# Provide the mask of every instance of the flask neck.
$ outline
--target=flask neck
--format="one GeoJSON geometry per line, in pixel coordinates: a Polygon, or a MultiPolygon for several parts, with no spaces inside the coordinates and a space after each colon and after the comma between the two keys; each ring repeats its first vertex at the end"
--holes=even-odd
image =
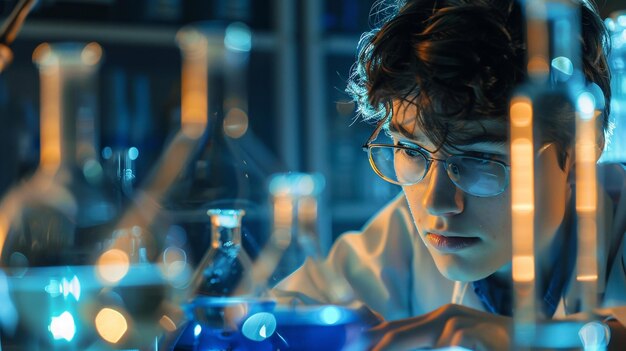
{"type": "Polygon", "coordinates": [[[212,226],[212,242],[211,246],[216,249],[222,249],[227,250],[238,249],[241,244],[241,227],[232,228],[221,226],[212,226]]]}
{"type": "Polygon", "coordinates": [[[40,67],[41,89],[41,138],[40,169],[54,174],[62,168],[66,169],[76,167],[82,168],[90,162],[97,162],[97,137],[96,118],[97,110],[96,67],[92,65],[68,65],[59,64],[52,66],[40,67]]]}
{"type": "Polygon", "coordinates": [[[211,247],[215,249],[234,250],[239,249],[241,245],[241,223],[244,212],[243,210],[217,209],[207,211],[211,219],[211,247]]]}

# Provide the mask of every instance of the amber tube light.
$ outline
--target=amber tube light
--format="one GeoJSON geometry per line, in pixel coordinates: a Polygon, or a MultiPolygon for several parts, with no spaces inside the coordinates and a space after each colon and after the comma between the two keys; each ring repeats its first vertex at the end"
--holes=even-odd
{"type": "Polygon", "coordinates": [[[530,98],[523,96],[519,96],[512,99],[510,106],[511,152],[511,199],[512,227],[512,272],[515,295],[514,315],[516,344],[527,340],[532,340],[534,336],[535,310],[535,267],[534,244],[534,162],[533,139],[533,108],[530,98]]]}
{"type": "Polygon", "coordinates": [[[206,127],[208,120],[208,80],[209,44],[206,37],[195,31],[181,31],[178,35],[178,41],[183,56],[183,60],[181,76],[181,130],[188,138],[197,139],[202,135],[206,127]]]}
{"type": "Polygon", "coordinates": [[[40,138],[41,142],[40,165],[40,170],[49,173],[55,173],[60,166],[61,160],[61,100],[60,92],[61,90],[61,75],[59,58],[53,53],[49,44],[43,43],[36,48],[33,54],[33,60],[40,66],[40,92],[41,96],[40,119],[40,138]]]}

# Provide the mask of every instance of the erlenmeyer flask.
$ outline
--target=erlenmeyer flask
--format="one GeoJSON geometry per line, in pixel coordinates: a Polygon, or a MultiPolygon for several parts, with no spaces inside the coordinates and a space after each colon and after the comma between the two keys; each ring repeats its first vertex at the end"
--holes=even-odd
{"type": "Polygon", "coordinates": [[[249,145],[257,145],[248,128],[246,75],[251,43],[251,31],[242,23],[208,22],[192,24],[182,28],[176,35],[183,59],[182,78],[181,133],[194,132],[199,142],[165,197],[164,207],[168,210],[172,221],[184,229],[187,235],[187,253],[191,263],[198,264],[210,244],[208,240],[207,210],[212,208],[233,209],[243,209],[247,215],[241,231],[241,246],[254,258],[259,249],[257,243],[262,242],[267,235],[268,221],[266,214],[266,192],[263,186],[255,186],[265,182],[264,172],[259,165],[273,163],[259,161],[252,156],[261,148],[249,145]],[[202,129],[198,128],[192,129],[193,125],[202,125],[202,129]]]}
{"type": "Polygon", "coordinates": [[[87,263],[88,257],[76,258],[76,254],[89,256],[88,250],[75,250],[74,245],[95,245],[93,231],[101,225],[110,223],[116,212],[107,192],[102,188],[103,177],[97,151],[97,130],[96,126],[97,102],[96,75],[102,53],[101,47],[97,43],[83,44],[66,43],[62,44],[42,44],[36,50],[33,57],[40,71],[41,83],[41,143],[40,164],[34,176],[5,198],[4,203],[8,210],[3,212],[3,233],[11,232],[4,244],[2,261],[5,266],[12,267],[11,257],[22,256],[28,259],[29,266],[48,266],[66,262],[71,255],[73,263],[87,263]]]}
{"type": "Polygon", "coordinates": [[[2,201],[0,212],[0,241],[1,263],[11,278],[11,285],[23,328],[31,349],[44,348],[53,343],[84,339],[66,334],[60,335],[55,328],[57,317],[66,321],[78,318],[78,302],[80,294],[80,283],[74,279],[76,266],[88,264],[117,212],[103,184],[102,168],[98,159],[96,116],[98,109],[97,102],[96,75],[102,55],[102,48],[97,44],[60,43],[56,44],[42,44],[34,51],[33,58],[40,72],[41,86],[41,144],[40,163],[34,175],[28,180],[9,192],[2,201]],[[42,316],[41,311],[49,313],[49,318],[42,316]]]}
{"type": "Polygon", "coordinates": [[[192,280],[192,291],[200,295],[228,297],[236,293],[240,294],[247,290],[241,284],[246,285],[242,280],[244,276],[244,270],[249,269],[251,265],[251,261],[241,244],[241,231],[242,219],[246,211],[234,209],[211,209],[206,213],[210,216],[211,228],[211,246],[199,264],[192,280]]]}

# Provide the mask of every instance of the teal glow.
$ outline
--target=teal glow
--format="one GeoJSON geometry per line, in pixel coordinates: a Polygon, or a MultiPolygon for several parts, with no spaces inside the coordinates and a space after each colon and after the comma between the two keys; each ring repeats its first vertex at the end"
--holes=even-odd
{"type": "Polygon", "coordinates": [[[251,31],[245,24],[236,22],[229,25],[226,29],[225,33],[224,44],[228,49],[236,51],[246,52],[250,51],[252,45],[251,40],[251,31]]]}
{"type": "Polygon", "coordinates": [[[128,151],[128,156],[130,160],[135,160],[138,158],[139,154],[139,150],[135,147],[130,147],[128,151]]]}
{"type": "Polygon", "coordinates": [[[76,301],[79,301],[80,297],[81,291],[80,283],[76,275],[69,282],[67,279],[63,278],[62,283],[62,292],[65,298],[70,295],[74,297],[76,301]]]}
{"type": "Polygon", "coordinates": [[[102,151],[102,157],[106,160],[110,159],[111,158],[113,153],[112,148],[107,146],[108,147],[104,147],[102,151]]]}
{"type": "Polygon", "coordinates": [[[52,335],[55,340],[65,339],[68,342],[72,340],[76,332],[76,328],[73,317],[67,310],[57,317],[52,317],[48,328],[52,335]]]}
{"type": "Polygon", "coordinates": [[[559,56],[559,57],[554,58],[551,63],[553,68],[564,74],[568,76],[572,75],[574,70],[572,61],[568,58],[563,56],[559,56]]]}
{"type": "Polygon", "coordinates": [[[61,294],[62,286],[57,280],[53,279],[51,279],[48,285],[45,286],[45,291],[53,298],[58,296],[61,294]]]}
{"type": "Polygon", "coordinates": [[[197,337],[201,334],[202,330],[202,328],[198,323],[194,328],[194,336],[197,337]]]}
{"type": "Polygon", "coordinates": [[[276,319],[273,314],[265,312],[260,312],[252,315],[243,323],[241,331],[244,336],[251,340],[256,341],[262,341],[273,335],[276,329],[277,324],[276,319]]]}
{"type": "Polygon", "coordinates": [[[320,313],[320,317],[323,323],[330,325],[332,325],[338,322],[341,318],[341,311],[338,307],[332,306],[328,306],[324,308],[323,308],[321,312],[320,313]]]}

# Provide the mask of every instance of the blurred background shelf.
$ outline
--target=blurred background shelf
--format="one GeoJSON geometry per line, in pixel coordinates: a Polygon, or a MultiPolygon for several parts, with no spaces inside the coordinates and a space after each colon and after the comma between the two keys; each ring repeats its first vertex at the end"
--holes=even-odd
{"type": "MultiPolygon", "coordinates": [[[[39,90],[37,73],[31,58],[33,49],[41,42],[72,40],[100,42],[106,55],[101,72],[101,149],[115,144],[139,147],[136,181],[140,182],[150,169],[179,118],[180,86],[180,55],[174,40],[177,30],[186,24],[204,20],[243,21],[253,30],[253,42],[248,74],[250,123],[246,139],[240,141],[268,171],[301,171],[323,173],[327,183],[319,215],[322,243],[327,249],[341,231],[360,228],[368,218],[401,189],[382,182],[371,170],[365,154],[359,148],[373,129],[371,125],[355,120],[355,107],[344,91],[361,33],[373,24],[369,17],[373,0],[113,0],[40,0],[14,44],[15,61],[0,78],[0,149],[16,151],[4,152],[0,162],[0,192],[4,192],[32,172],[38,161],[39,90]]],[[[626,0],[598,2],[603,16],[626,6],[626,0]]],[[[7,16],[17,1],[0,1],[0,15],[7,16]]]]}

